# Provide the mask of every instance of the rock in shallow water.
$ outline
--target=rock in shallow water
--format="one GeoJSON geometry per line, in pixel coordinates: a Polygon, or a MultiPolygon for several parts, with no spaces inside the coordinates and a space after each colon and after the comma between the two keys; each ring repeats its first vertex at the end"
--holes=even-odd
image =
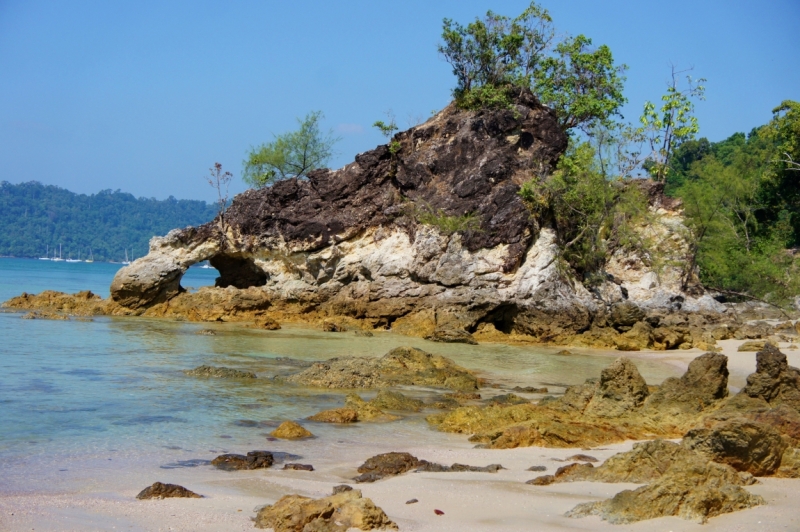
{"type": "Polygon", "coordinates": [[[313,437],[312,433],[297,423],[292,421],[285,421],[269,434],[276,438],[293,440],[313,437]]]}
{"type": "Polygon", "coordinates": [[[191,370],[184,370],[184,373],[189,376],[201,377],[220,378],[254,379],[257,378],[256,373],[224,367],[218,367],[207,365],[203,365],[191,370]]]}
{"type": "Polygon", "coordinates": [[[261,469],[270,467],[274,462],[274,457],[272,453],[268,451],[250,451],[246,456],[237,454],[224,454],[219,456],[212,460],[212,464],[219,469],[227,471],[261,469]]]}
{"type": "Polygon", "coordinates": [[[342,424],[351,423],[359,421],[358,413],[356,410],[349,408],[340,408],[338,409],[334,409],[322,411],[307,418],[310,421],[329,423],[338,423],[342,424]]]}
{"type": "Polygon", "coordinates": [[[202,498],[202,496],[179,485],[173,484],[164,484],[160,482],[155,482],[154,484],[146,488],[135,497],[140,500],[154,499],[175,498],[202,498]]]}

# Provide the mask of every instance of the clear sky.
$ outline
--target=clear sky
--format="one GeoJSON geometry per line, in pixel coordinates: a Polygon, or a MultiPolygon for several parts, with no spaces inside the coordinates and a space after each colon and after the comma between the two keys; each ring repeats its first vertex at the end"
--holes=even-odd
{"type": "MultiPolygon", "coordinates": [[[[339,167],[383,141],[371,125],[392,108],[401,126],[447,105],[454,82],[449,66],[436,52],[444,16],[466,23],[489,10],[515,17],[529,4],[524,0],[290,1],[82,1],[0,0],[0,179],[14,183],[35,180],[83,193],[118,188],[142,197],[212,199],[214,193],[202,177],[216,160],[236,175],[233,192],[242,191],[241,166],[247,150],[297,126],[295,119],[314,109],[325,112],[324,125],[342,137],[332,167],[339,167]]],[[[735,0],[544,0],[560,32],[585,35],[611,47],[617,62],[628,64],[626,119],[637,120],[644,100],[657,100],[664,91],[671,64],[681,68],[694,67],[694,75],[707,78],[707,100],[697,106],[702,135],[715,141],[769,121],[772,109],[785,99],[800,100],[800,0],[739,1],[735,0]]]]}

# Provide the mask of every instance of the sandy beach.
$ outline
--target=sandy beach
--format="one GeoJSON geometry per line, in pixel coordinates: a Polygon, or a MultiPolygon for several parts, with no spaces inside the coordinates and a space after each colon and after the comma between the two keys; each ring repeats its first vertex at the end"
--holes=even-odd
{"type": "MultiPolygon", "coordinates": [[[[463,436],[431,432],[430,442],[409,441],[407,433],[368,442],[351,439],[346,428],[335,442],[320,438],[298,442],[264,441],[261,448],[302,456],[299,461],[312,463],[316,471],[283,471],[279,463],[267,470],[226,473],[207,467],[160,469],[158,459],[92,456],[85,459],[71,457],[69,467],[83,472],[62,483],[54,481],[33,492],[1,494],[0,499],[0,530],[148,530],[203,531],[252,529],[256,507],[273,502],[285,494],[295,493],[316,498],[329,495],[334,485],[348,483],[361,490],[405,531],[625,530],[638,531],[747,530],[781,531],[800,529],[800,513],[792,495],[800,488],[800,480],[765,478],[747,489],[766,498],[766,505],[717,517],[702,525],[670,517],[621,526],[608,524],[597,517],[570,519],[563,514],[579,503],[607,498],[636,485],[580,482],[535,486],[523,483],[541,474],[526,470],[533,465],[545,466],[551,474],[567,457],[581,451],[602,461],[615,453],[630,449],[635,441],[584,450],[531,447],[505,450],[477,449],[463,436]],[[368,484],[355,484],[349,481],[365,458],[388,451],[406,451],[422,459],[444,464],[459,463],[482,466],[497,462],[507,468],[496,473],[410,473],[368,484]],[[201,499],[135,500],[137,492],[156,481],[180,484],[205,496],[201,499]],[[405,504],[410,498],[420,501],[414,504],[405,504]]],[[[755,368],[755,353],[736,351],[742,341],[730,340],[719,342],[729,360],[731,391],[736,391],[755,368]]],[[[659,359],[683,369],[701,352],[696,350],[624,353],[634,359],[659,359]]],[[[782,345],[791,365],[800,366],[800,351],[782,345]]],[[[18,475],[24,468],[14,467],[18,475]]],[[[249,450],[236,448],[231,453],[249,450]]],[[[60,467],[55,458],[52,467],[60,467]]],[[[606,351],[598,356],[610,357],[606,351]]]]}

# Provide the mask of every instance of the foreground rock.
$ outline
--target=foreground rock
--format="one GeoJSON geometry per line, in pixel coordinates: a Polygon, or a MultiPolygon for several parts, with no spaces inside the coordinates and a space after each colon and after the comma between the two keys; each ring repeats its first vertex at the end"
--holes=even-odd
{"type": "Polygon", "coordinates": [[[218,367],[207,365],[203,365],[191,370],[184,370],[184,373],[189,376],[212,378],[224,378],[247,379],[253,379],[257,378],[256,373],[224,367],[218,367]]]}
{"type": "Polygon", "coordinates": [[[438,386],[458,390],[477,390],[479,380],[469,371],[457,365],[451,360],[442,356],[430,354],[416,348],[398,347],[379,358],[353,357],[340,357],[317,363],[300,373],[287,377],[286,381],[306,386],[329,388],[360,388],[364,389],[402,385],[438,386]]]}
{"type": "Polygon", "coordinates": [[[405,473],[409,471],[424,472],[482,472],[495,473],[504,468],[499,464],[491,464],[487,466],[474,466],[456,463],[449,466],[418,459],[409,453],[401,452],[391,452],[373,456],[358,468],[360,475],[354,478],[354,482],[365,483],[374,482],[381,479],[405,473]]]}
{"type": "Polygon", "coordinates": [[[285,421],[269,434],[274,438],[294,440],[314,437],[312,433],[297,423],[292,421],[285,421]]]}
{"type": "Polygon", "coordinates": [[[173,498],[202,498],[202,496],[185,488],[182,486],[174,484],[164,484],[160,482],[155,482],[154,484],[146,488],[139,493],[136,498],[141,500],[173,498]]]}
{"type": "Polygon", "coordinates": [[[271,528],[276,532],[310,532],[315,531],[344,532],[349,529],[370,530],[397,530],[397,525],[389,519],[387,515],[368,498],[363,498],[360,490],[346,490],[321,499],[313,499],[297,495],[286,495],[272,505],[265,506],[258,511],[255,520],[255,528],[271,528]]]}
{"type": "Polygon", "coordinates": [[[219,469],[227,471],[260,469],[269,468],[274,462],[274,458],[272,453],[267,451],[250,451],[247,455],[231,454],[224,454],[219,456],[212,460],[211,464],[219,469]]]}

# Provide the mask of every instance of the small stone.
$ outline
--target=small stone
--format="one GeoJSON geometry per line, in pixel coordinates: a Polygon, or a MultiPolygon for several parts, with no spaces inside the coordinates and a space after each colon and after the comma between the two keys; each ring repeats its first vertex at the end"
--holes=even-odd
{"type": "Polygon", "coordinates": [[[164,484],[160,482],[155,482],[154,484],[146,488],[135,497],[140,500],[174,498],[202,498],[202,496],[187,489],[179,485],[171,484],[164,484]]]}
{"type": "Polygon", "coordinates": [[[434,513],[437,515],[444,515],[444,512],[438,509],[434,509],[434,513]]]}
{"type": "Polygon", "coordinates": [[[418,499],[414,498],[413,498],[409,500],[404,504],[414,504],[418,502],[418,499]]]}
{"type": "Polygon", "coordinates": [[[535,478],[526,482],[526,484],[534,485],[543,486],[551,484],[555,481],[555,477],[552,475],[544,475],[535,478]]]}
{"type": "Polygon", "coordinates": [[[598,459],[589,455],[583,454],[576,454],[566,458],[565,461],[588,462],[598,462],[598,459]]]}
{"type": "Polygon", "coordinates": [[[285,421],[269,434],[274,438],[287,439],[293,440],[313,437],[312,433],[297,423],[292,421],[285,421]]]}
{"type": "Polygon", "coordinates": [[[527,469],[527,471],[540,472],[546,471],[546,466],[539,465],[535,465],[527,469]]]}
{"type": "Polygon", "coordinates": [[[202,329],[196,332],[197,335],[214,336],[218,333],[210,329],[202,329]]]}
{"type": "Polygon", "coordinates": [[[344,484],[341,485],[334,486],[334,487],[332,491],[332,495],[336,495],[336,494],[354,490],[351,486],[344,484]]]}
{"type": "Polygon", "coordinates": [[[286,463],[283,468],[285,470],[293,470],[310,471],[314,471],[313,466],[309,464],[291,463],[286,463]]]}

